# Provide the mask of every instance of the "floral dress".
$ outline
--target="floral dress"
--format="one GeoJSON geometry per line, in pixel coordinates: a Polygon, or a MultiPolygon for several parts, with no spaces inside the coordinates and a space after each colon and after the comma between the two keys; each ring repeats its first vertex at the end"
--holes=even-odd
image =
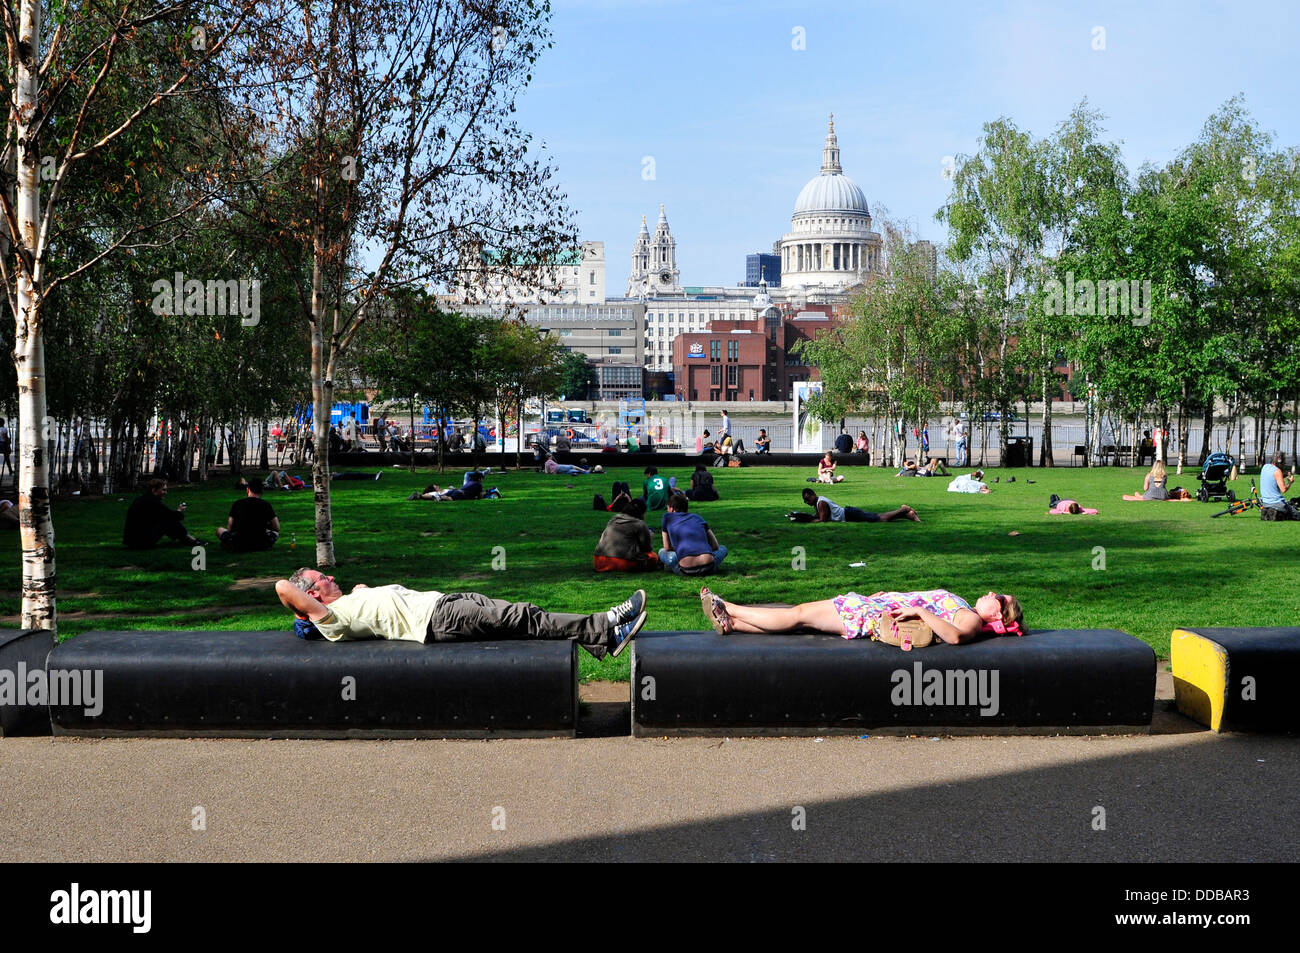
{"type": "MultiPolygon", "coordinates": [[[[970,609],[970,604],[947,590],[936,589],[919,592],[880,592],[867,596],[852,592],[834,598],[833,602],[844,629],[844,639],[878,638],[885,613],[892,609],[904,606],[911,606],[925,609],[944,621],[951,623],[960,609],[970,609]]],[[[888,625],[887,619],[883,624],[888,625]]]]}

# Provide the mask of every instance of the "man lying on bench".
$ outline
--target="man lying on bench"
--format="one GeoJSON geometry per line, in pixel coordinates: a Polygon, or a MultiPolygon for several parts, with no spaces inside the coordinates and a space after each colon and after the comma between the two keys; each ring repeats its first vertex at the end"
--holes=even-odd
{"type": "Polygon", "coordinates": [[[282,603],[300,619],[294,630],[307,638],[311,628],[330,641],[384,639],[419,641],[470,641],[512,639],[574,639],[597,659],[621,654],[646,621],[645,592],[638,589],[628,600],[604,612],[589,615],[546,612],[534,605],[493,599],[477,593],[443,593],[435,591],[414,591],[397,584],[374,587],[358,584],[345,596],[333,577],[309,568],[299,568],[289,579],[276,582],[276,592],[282,603]]]}

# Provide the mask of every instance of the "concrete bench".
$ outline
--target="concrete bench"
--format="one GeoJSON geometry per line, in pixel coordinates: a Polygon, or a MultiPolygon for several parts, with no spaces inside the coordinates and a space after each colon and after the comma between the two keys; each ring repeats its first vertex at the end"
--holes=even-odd
{"type": "Polygon", "coordinates": [[[47,658],[54,647],[54,636],[50,631],[30,630],[0,630],[0,737],[17,733],[34,732],[48,733],[49,727],[42,675],[38,680],[42,681],[41,697],[35,697],[32,673],[45,671],[47,658]]]}
{"type": "Polygon", "coordinates": [[[960,646],[937,644],[907,652],[886,644],[826,635],[718,635],[712,632],[641,633],[632,645],[632,726],[634,736],[693,735],[799,735],[833,733],[945,733],[949,734],[1134,733],[1149,731],[1154,707],[1156,660],[1150,645],[1116,630],[1052,630],[1019,637],[990,637],[960,646]]]}
{"type": "Polygon", "coordinates": [[[1182,714],[1216,731],[1300,732],[1300,711],[1295,702],[1295,687],[1300,676],[1300,628],[1202,628],[1174,630],[1171,640],[1171,663],[1177,707],[1182,714]]]}
{"type": "Polygon", "coordinates": [[[301,640],[286,631],[88,632],[59,645],[49,657],[50,671],[102,672],[99,712],[84,704],[50,704],[54,734],[100,736],[119,735],[265,737],[361,737],[368,738],[573,736],[577,720],[577,646],[573,642],[517,640],[427,644],[399,641],[326,642],[301,640]]]}

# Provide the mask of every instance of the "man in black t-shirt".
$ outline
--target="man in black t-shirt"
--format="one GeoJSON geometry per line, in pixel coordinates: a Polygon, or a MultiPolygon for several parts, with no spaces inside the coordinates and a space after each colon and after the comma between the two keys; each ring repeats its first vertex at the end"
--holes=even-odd
{"type": "Polygon", "coordinates": [[[228,552],[250,552],[270,549],[278,539],[280,524],[272,506],[262,498],[263,486],[261,480],[255,479],[246,483],[246,497],[235,502],[230,510],[227,526],[216,530],[222,549],[228,552]]]}

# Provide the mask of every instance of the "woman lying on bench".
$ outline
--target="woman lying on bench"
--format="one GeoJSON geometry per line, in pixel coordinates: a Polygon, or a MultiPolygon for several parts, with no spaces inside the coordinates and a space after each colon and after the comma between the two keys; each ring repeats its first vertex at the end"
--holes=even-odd
{"type": "Polygon", "coordinates": [[[969,641],[982,632],[1022,635],[1023,610],[1014,596],[990,592],[971,605],[952,593],[941,589],[917,592],[880,592],[867,596],[851,592],[831,599],[781,608],[754,607],[727,602],[704,588],[701,592],[701,603],[715,630],[722,634],[737,632],[762,633],[795,633],[802,629],[841,635],[846,639],[863,638],[881,639],[897,644],[898,623],[910,620],[927,628],[945,642],[956,644],[969,641]]]}

